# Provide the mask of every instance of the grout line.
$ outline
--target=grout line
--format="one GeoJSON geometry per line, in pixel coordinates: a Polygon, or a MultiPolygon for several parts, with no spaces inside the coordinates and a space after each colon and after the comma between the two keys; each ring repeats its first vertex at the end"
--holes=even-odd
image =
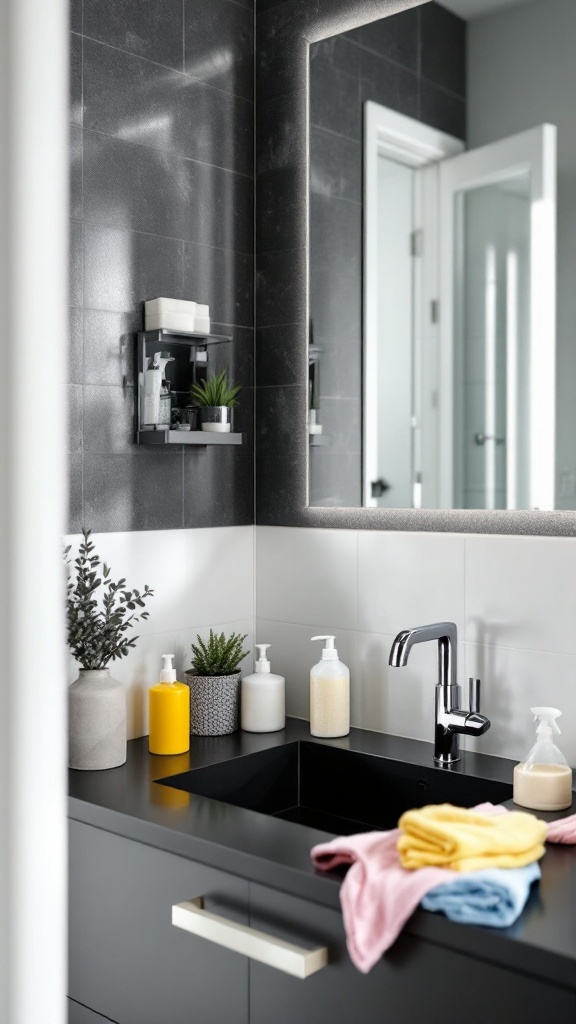
{"type": "Polygon", "coordinates": [[[301,327],[305,326],[305,322],[303,319],[302,321],[292,322],[270,325],[263,327],[260,325],[258,325],[258,329],[263,330],[274,330],[285,327],[301,327]]]}
{"type": "Polygon", "coordinates": [[[286,384],[264,385],[258,385],[255,391],[262,391],[267,390],[293,388],[302,389],[306,390],[306,383],[302,384],[286,384]]]}
{"type": "Polygon", "coordinates": [[[83,34],[84,20],[84,5],[82,1],[81,14],[81,26],[82,30],[81,41],[81,130],[82,134],[81,145],[81,248],[80,256],[81,276],[81,295],[82,299],[81,312],[82,373],[82,437],[81,460],[81,528],[85,526],[85,455],[84,444],[85,414],[84,391],[85,365],[84,336],[85,263],[84,212],[84,85],[84,38],[83,34]]]}
{"type": "Polygon", "coordinates": [[[164,65],[147,57],[125,50],[120,47],[114,45],[83,34],[83,38],[90,42],[122,54],[138,61],[143,61],[156,67],[169,71],[201,86],[240,102],[253,105],[253,101],[245,97],[220,88],[177,69],[168,65],[164,65]]]}
{"type": "MultiPolygon", "coordinates": [[[[569,653],[543,649],[532,649],[501,644],[488,644],[467,640],[460,636],[458,641],[459,645],[479,647],[491,650],[497,650],[510,651],[523,654],[532,654],[553,655],[558,657],[576,660],[576,652],[569,653]]],[[[354,629],[348,626],[338,626],[331,624],[342,632],[353,634],[356,633],[368,636],[375,636],[393,640],[396,634],[365,628],[354,629]]],[[[306,623],[284,619],[278,619],[267,616],[263,616],[264,621],[281,626],[293,626],[306,629],[319,627],[318,623],[306,623]]],[[[272,530],[277,527],[267,527],[272,530]]]]}
{"type": "Polygon", "coordinates": [[[444,86],[421,74],[418,79],[425,84],[433,87],[451,98],[459,101],[464,104],[466,104],[466,97],[444,86]]]}
{"type": "Polygon", "coordinates": [[[257,409],[256,405],[257,397],[256,388],[257,384],[256,367],[256,252],[257,248],[256,185],[256,126],[257,122],[256,65],[256,4],[255,0],[252,21],[252,73],[254,104],[254,118],[252,126],[252,213],[253,233],[252,256],[252,305],[254,324],[254,332],[252,340],[252,364],[254,379],[254,402],[252,410],[252,517],[254,521],[254,579],[253,588],[254,610],[254,638],[256,629],[256,523],[258,519],[256,477],[256,464],[257,446],[256,423],[257,409]]]}
{"type": "Polygon", "coordinates": [[[467,567],[468,545],[468,538],[464,534],[463,557],[463,619],[462,617],[464,635],[466,633],[467,615],[467,567]]]}
{"type": "Polygon", "coordinates": [[[210,245],[204,243],[191,241],[187,239],[162,234],[137,228],[119,226],[110,221],[94,220],[89,218],[81,220],[77,218],[70,218],[71,221],[84,224],[121,231],[132,234],[146,235],[155,238],[176,242],[195,247],[197,249],[204,249],[248,258],[252,258],[252,252],[226,248],[210,245]]]}
{"type": "MultiPolygon", "coordinates": [[[[136,142],[118,135],[96,128],[87,128],[82,125],[81,130],[87,134],[104,137],[112,140],[118,143],[175,157],[176,159],[200,166],[222,171],[236,176],[240,178],[246,178],[251,181],[254,176],[249,173],[237,170],[217,164],[184,155],[177,150],[141,142],[136,142]]],[[[79,127],[72,123],[71,127],[79,127]]]]}
{"type": "MultiPolygon", "coordinates": [[[[310,129],[328,135],[329,137],[345,141],[355,146],[361,150],[362,148],[362,139],[353,137],[320,124],[316,124],[314,121],[310,120],[309,125],[310,129]]],[[[275,172],[270,171],[268,172],[262,172],[261,177],[275,172]]]]}
{"type": "Polygon", "coordinates": [[[185,478],[184,455],[184,447],[181,453],[181,474],[182,496],[181,506],[182,516],[182,528],[185,529],[185,478]]]}
{"type": "MultiPolygon", "coordinates": [[[[264,621],[274,623],[272,624],[287,626],[296,626],[300,628],[310,629],[323,628],[320,623],[305,623],[279,619],[271,618],[268,616],[263,616],[264,621]]],[[[353,634],[358,631],[348,626],[341,626],[331,623],[334,628],[347,633],[353,634]]],[[[392,634],[374,634],[377,635],[388,635],[392,636],[392,634]]],[[[296,529],[292,527],[281,527],[283,528],[296,529]]],[[[275,529],[278,527],[268,527],[271,529],[275,529]]]]}
{"type": "Polygon", "coordinates": [[[360,602],[359,598],[360,590],[360,573],[359,560],[360,538],[360,531],[356,530],[356,605],[356,632],[358,636],[360,631],[359,626],[359,606],[360,602]]]}
{"type": "Polygon", "coordinates": [[[353,199],[350,199],[344,196],[336,195],[327,195],[320,191],[316,191],[311,188],[311,194],[312,200],[316,197],[320,198],[328,202],[340,202],[345,203],[349,206],[353,206],[357,207],[359,212],[363,210],[363,203],[353,199]]]}

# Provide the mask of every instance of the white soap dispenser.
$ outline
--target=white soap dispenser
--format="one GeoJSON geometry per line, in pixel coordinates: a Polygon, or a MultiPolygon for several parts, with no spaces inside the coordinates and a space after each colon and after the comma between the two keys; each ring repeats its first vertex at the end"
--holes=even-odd
{"type": "Polygon", "coordinates": [[[553,735],[561,732],[555,720],[563,713],[554,707],[532,707],[531,711],[539,723],[536,732],[537,740],[524,761],[519,763],[514,769],[513,784],[513,799],[515,803],[534,810],[549,811],[558,811],[570,807],[572,802],[572,771],[562,753],[553,741],[553,735]]]}
{"type": "Polygon", "coordinates": [[[241,686],[241,728],[245,731],[258,733],[273,732],[285,729],[285,678],[270,672],[270,662],[265,655],[270,644],[256,644],[259,654],[255,664],[255,672],[243,678],[241,686]]]}
{"type": "Polygon", "coordinates": [[[310,671],[310,725],[311,735],[321,738],[332,738],[346,736],[350,730],[350,674],[348,669],[338,658],[338,653],[334,646],[335,636],[313,636],[312,641],[321,640],[326,641],[321,660],[310,671]]]}

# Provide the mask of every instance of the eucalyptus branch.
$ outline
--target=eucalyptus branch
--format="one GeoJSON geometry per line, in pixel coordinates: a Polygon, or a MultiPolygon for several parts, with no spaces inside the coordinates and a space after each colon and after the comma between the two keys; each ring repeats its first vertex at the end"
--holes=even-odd
{"type": "Polygon", "coordinates": [[[135,645],[138,637],[126,637],[127,632],[140,621],[149,618],[148,611],[138,611],[154,593],[146,584],[143,591],[127,589],[125,577],[116,582],[110,579],[111,569],[100,560],[91,541],[91,530],[82,530],[83,537],[76,560],[70,557],[71,546],[64,549],[64,558],[68,573],[66,614],[67,622],[67,642],[74,656],[84,669],[105,669],[110,661],[126,656],[135,645]]]}

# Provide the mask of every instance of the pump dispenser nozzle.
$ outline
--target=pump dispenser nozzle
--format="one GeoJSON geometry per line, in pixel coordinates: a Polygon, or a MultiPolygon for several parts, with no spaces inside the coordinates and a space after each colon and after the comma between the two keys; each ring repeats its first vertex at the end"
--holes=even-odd
{"type": "Polygon", "coordinates": [[[259,653],[255,665],[255,671],[259,674],[270,673],[270,661],[267,659],[266,654],[267,649],[272,645],[269,644],[255,644],[256,647],[259,653]]]}
{"type": "Polygon", "coordinates": [[[163,663],[163,667],[160,674],[160,683],[175,683],[177,678],[175,669],[173,668],[172,659],[174,658],[174,654],[162,655],[163,663]]]}
{"type": "Polygon", "coordinates": [[[320,635],[311,638],[312,641],[322,640],[326,642],[322,652],[322,660],[338,660],[338,653],[334,645],[336,637],[332,635],[320,635]]]}

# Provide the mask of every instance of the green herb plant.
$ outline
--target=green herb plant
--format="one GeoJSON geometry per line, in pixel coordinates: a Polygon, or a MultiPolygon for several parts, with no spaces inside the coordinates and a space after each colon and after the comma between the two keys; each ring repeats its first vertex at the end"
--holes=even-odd
{"type": "Polygon", "coordinates": [[[197,645],[192,643],[193,665],[192,671],[199,676],[221,676],[233,674],[239,671],[240,662],[251,652],[241,650],[248,634],[242,635],[233,633],[227,638],[224,633],[216,634],[210,629],[209,641],[205,642],[197,634],[197,645]]]}
{"type": "Polygon", "coordinates": [[[91,541],[91,530],[82,530],[83,540],[80,545],[78,557],[74,561],[69,557],[71,546],[64,548],[64,557],[68,575],[66,608],[67,640],[70,650],[83,669],[93,670],[106,668],[110,661],[126,656],[139,638],[126,636],[136,623],[149,617],[148,611],[138,612],[155,592],[146,585],[142,593],[138,589],[128,590],[124,578],[114,582],[110,579],[110,568],[100,560],[91,541]]]}
{"type": "Polygon", "coordinates": [[[216,407],[223,406],[231,408],[238,406],[236,397],[242,388],[233,381],[228,381],[227,371],[223,369],[220,373],[211,375],[201,382],[192,385],[190,392],[193,403],[199,406],[208,407],[216,407]]]}

